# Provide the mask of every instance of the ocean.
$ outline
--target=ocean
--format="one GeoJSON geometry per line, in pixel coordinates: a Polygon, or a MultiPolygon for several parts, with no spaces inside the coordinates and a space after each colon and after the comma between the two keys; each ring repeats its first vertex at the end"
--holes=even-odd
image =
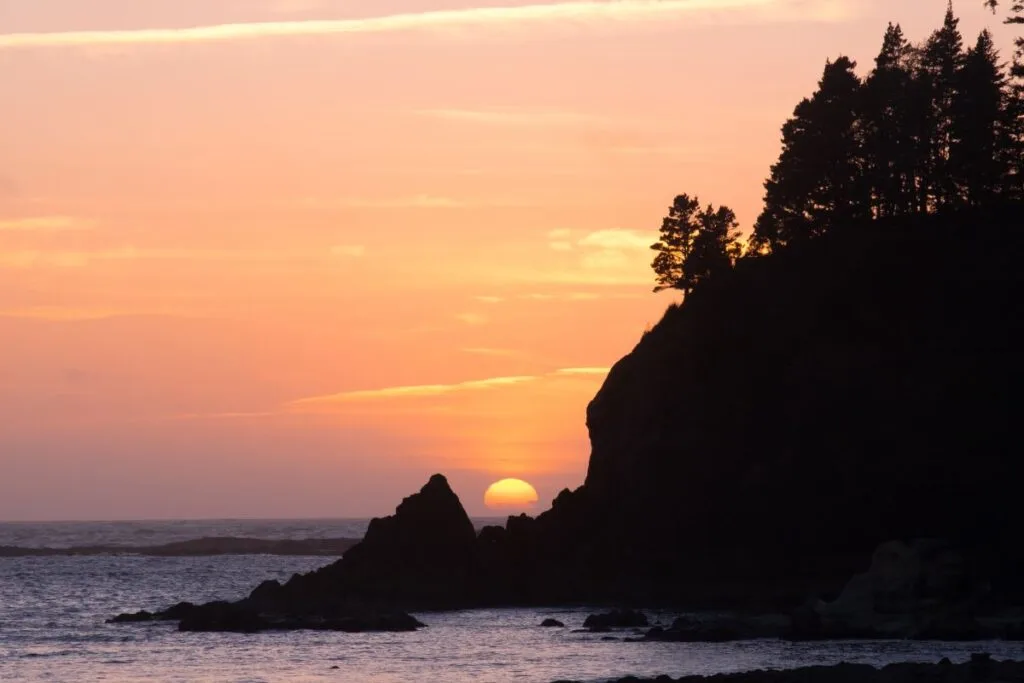
{"type": "MultiPolygon", "coordinates": [[[[972,652],[988,651],[998,658],[1024,659],[1024,643],[978,643],[860,642],[790,643],[769,640],[719,644],[631,643],[604,640],[600,634],[577,633],[589,609],[505,609],[416,614],[429,627],[414,633],[353,634],[314,632],[242,634],[181,634],[170,624],[108,625],[104,620],[120,612],[166,607],[180,600],[240,599],[264,579],[286,579],[294,573],[312,570],[332,560],[324,557],[245,555],[198,557],[151,557],[131,554],[131,546],[151,546],[203,537],[232,536],[274,539],[359,537],[369,520],[266,520],[258,521],[203,521],[0,524],[0,546],[34,547],[117,546],[125,551],[86,556],[0,557],[0,681],[42,681],[208,681],[213,682],[338,681],[403,682],[429,680],[433,683],[578,680],[595,682],[632,674],[645,676],[699,674],[846,662],[881,664],[898,661],[966,660],[972,652]],[[566,622],[567,629],[543,629],[537,625],[548,616],[566,622]]],[[[677,613],[648,612],[653,619],[670,623],[677,613]]]]}

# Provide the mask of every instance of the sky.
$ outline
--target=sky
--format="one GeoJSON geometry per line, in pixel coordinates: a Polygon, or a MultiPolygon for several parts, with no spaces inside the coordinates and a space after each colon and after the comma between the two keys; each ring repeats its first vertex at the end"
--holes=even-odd
{"type": "MultiPolygon", "coordinates": [[[[495,480],[517,476],[535,485],[544,508],[560,489],[582,484],[589,454],[584,411],[611,367],[657,320],[674,295],[652,293],[651,244],[672,197],[683,192],[735,209],[746,229],[759,212],[763,180],[779,152],[779,128],[801,97],[811,94],[826,59],[847,53],[868,69],[890,19],[917,41],[941,23],[946,0],[641,0],[549,2],[518,0],[5,0],[0,3],[0,79],[5,92],[0,128],[0,520],[346,517],[386,514],[436,472],[445,472],[470,514],[485,514],[483,491],[495,480]]],[[[968,38],[989,25],[1008,57],[1009,33],[977,0],[959,0],[957,10],[968,38]]]]}

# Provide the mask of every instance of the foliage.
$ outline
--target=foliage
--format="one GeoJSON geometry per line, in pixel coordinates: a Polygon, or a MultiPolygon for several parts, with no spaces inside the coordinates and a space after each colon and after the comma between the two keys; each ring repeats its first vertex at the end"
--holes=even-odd
{"type": "MultiPolygon", "coordinates": [[[[750,238],[751,252],[770,251],[819,236],[834,229],[862,223],[863,219],[926,213],[1024,198],[1022,156],[1024,145],[1024,86],[1010,77],[1024,74],[1024,66],[1018,57],[1008,74],[988,32],[983,31],[967,51],[950,3],[941,26],[922,45],[909,44],[899,25],[888,25],[874,69],[862,81],[855,72],[856,63],[844,56],[827,62],[816,93],[800,102],[782,129],[782,151],[765,184],[765,205],[750,238]]],[[[1024,0],[1014,2],[1008,22],[1024,24],[1024,0]]],[[[1024,51],[1024,38],[1017,45],[1024,51]]]]}
{"type": "Polygon", "coordinates": [[[740,254],[738,223],[734,212],[724,205],[716,209],[710,204],[701,211],[699,198],[684,194],[676,197],[661,225],[658,242],[650,247],[658,252],[652,263],[657,279],[656,291],[673,288],[689,293],[702,281],[717,273],[731,268],[740,254]]]}

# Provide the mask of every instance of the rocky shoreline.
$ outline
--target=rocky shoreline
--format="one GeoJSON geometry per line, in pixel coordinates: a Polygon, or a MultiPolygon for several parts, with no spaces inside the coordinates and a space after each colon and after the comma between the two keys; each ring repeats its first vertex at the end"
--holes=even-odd
{"type": "MultiPolygon", "coordinates": [[[[955,664],[946,659],[936,664],[908,663],[891,664],[881,668],[864,665],[842,663],[831,666],[818,666],[787,670],[764,670],[708,676],[688,676],[677,678],[662,676],[655,678],[624,677],[613,683],[1009,683],[1024,680],[1024,662],[995,660],[985,653],[972,655],[970,662],[955,664]]],[[[577,681],[561,680],[554,683],[580,683],[577,681]]]]}
{"type": "MultiPolygon", "coordinates": [[[[180,631],[250,631],[299,629],[368,631],[373,630],[408,631],[424,626],[408,613],[468,608],[568,604],[627,604],[613,599],[572,600],[579,595],[562,582],[573,577],[543,564],[532,564],[533,575],[516,571],[523,543],[537,520],[510,517],[507,527],[488,527],[478,533],[444,476],[434,475],[419,492],[403,500],[392,516],[372,520],[364,540],[351,548],[340,560],[308,574],[297,574],[285,583],[265,581],[239,602],[181,603],[168,609],[120,614],[110,622],[178,621],[180,631]]],[[[866,571],[851,578],[833,601],[814,599],[787,611],[756,614],[711,614],[677,619],[669,626],[648,627],[647,615],[626,609],[592,616],[583,627],[589,630],[637,629],[625,637],[649,641],[704,642],[774,638],[790,640],[901,639],[959,641],[1024,640],[1024,611],[992,601],[985,590],[985,576],[971,569],[956,546],[940,540],[890,541],[877,548],[866,571]]]]}

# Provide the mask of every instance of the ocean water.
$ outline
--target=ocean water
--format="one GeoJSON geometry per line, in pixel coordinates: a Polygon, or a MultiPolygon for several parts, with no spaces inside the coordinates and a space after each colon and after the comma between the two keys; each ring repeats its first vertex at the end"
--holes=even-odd
{"type": "MultiPolygon", "coordinates": [[[[353,634],[309,632],[242,634],[180,634],[169,624],[108,625],[103,621],[118,612],[167,606],[180,600],[200,601],[241,598],[263,579],[280,579],[324,565],[326,559],[313,557],[236,556],[169,558],[116,554],[96,556],[0,558],[0,681],[205,681],[230,682],[284,681],[475,682],[579,680],[600,681],[625,675],[698,674],[845,662],[881,664],[894,661],[936,661],[945,655],[958,662],[976,651],[988,651],[998,658],[1024,659],[1024,644],[992,643],[837,642],[789,644],[776,641],[755,641],[725,644],[628,643],[606,641],[599,635],[575,632],[591,609],[519,609],[417,614],[429,628],[402,634],[353,634]],[[563,620],[570,629],[542,629],[537,625],[548,616],[563,620]]],[[[340,529],[365,529],[365,521],[342,520],[334,522],[130,523],[125,529],[148,528],[152,533],[136,541],[143,546],[202,536],[245,535],[257,525],[264,538],[308,538],[321,533],[308,525],[325,524],[321,537],[346,536],[340,529]],[[237,524],[240,532],[224,533],[227,524],[237,524]],[[182,526],[191,534],[182,539],[182,526]]],[[[59,537],[69,546],[113,542],[109,525],[39,525],[35,546],[54,546],[59,537]]],[[[0,545],[16,533],[22,546],[33,540],[0,524],[0,545]]],[[[666,623],[677,615],[650,613],[666,623]]]]}

